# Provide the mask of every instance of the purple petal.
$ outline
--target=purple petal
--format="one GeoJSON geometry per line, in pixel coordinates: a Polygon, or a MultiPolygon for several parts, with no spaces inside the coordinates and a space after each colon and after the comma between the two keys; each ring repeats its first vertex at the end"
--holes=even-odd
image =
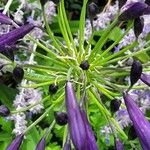
{"type": "Polygon", "coordinates": [[[142,73],[141,78],[140,78],[142,82],[143,82],[149,86],[150,86],[150,75],[142,73]]]}
{"type": "Polygon", "coordinates": [[[144,115],[137,105],[132,98],[131,95],[127,94],[124,94],[124,98],[125,104],[131,120],[135,129],[137,135],[140,141],[141,145],[144,149],[145,150],[149,150],[150,148],[150,123],[146,119],[144,115]]]}
{"type": "Polygon", "coordinates": [[[1,13],[0,14],[0,23],[7,24],[12,24],[12,20],[8,17],[5,15],[1,13]]]}
{"type": "Polygon", "coordinates": [[[67,142],[64,144],[63,150],[71,150],[71,144],[67,142]]]}
{"type": "Polygon", "coordinates": [[[42,137],[38,144],[37,143],[36,150],[45,150],[45,137],[42,137]]]}
{"type": "Polygon", "coordinates": [[[123,144],[121,142],[118,138],[115,140],[115,144],[116,150],[124,150],[123,144]]]}
{"type": "Polygon", "coordinates": [[[65,91],[65,97],[66,107],[68,118],[68,122],[70,134],[72,141],[74,145],[75,149],[82,150],[84,150],[85,146],[86,138],[86,132],[84,122],[81,115],[79,106],[78,105],[74,90],[71,82],[68,81],[66,84],[65,91]]]}
{"type": "Polygon", "coordinates": [[[7,148],[6,150],[19,150],[21,144],[23,140],[24,135],[22,134],[21,134],[17,136],[7,148]]]}

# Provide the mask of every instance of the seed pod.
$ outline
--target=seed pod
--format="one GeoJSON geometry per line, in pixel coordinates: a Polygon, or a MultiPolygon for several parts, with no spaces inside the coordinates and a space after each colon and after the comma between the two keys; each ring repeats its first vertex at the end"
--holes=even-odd
{"type": "Polygon", "coordinates": [[[140,78],[142,82],[143,82],[149,86],[150,86],[150,75],[142,73],[141,78],[140,78]]]}
{"type": "Polygon", "coordinates": [[[111,100],[110,105],[110,109],[112,113],[114,113],[119,110],[121,104],[121,100],[111,100]]]}
{"type": "Polygon", "coordinates": [[[142,2],[135,2],[130,4],[128,9],[123,12],[119,17],[119,20],[122,21],[132,20],[138,18],[143,15],[146,14],[150,13],[149,12],[148,5],[142,2]]]}
{"type": "Polygon", "coordinates": [[[12,20],[7,16],[1,13],[0,14],[0,23],[5,24],[10,24],[8,25],[12,24],[12,20]]]}
{"type": "Polygon", "coordinates": [[[129,116],[133,124],[135,130],[140,142],[143,149],[145,150],[149,150],[150,148],[150,124],[149,122],[145,117],[143,113],[139,108],[132,98],[128,93],[124,93],[124,94],[123,98],[124,96],[125,105],[126,105],[129,116]]]}
{"type": "Polygon", "coordinates": [[[139,61],[135,61],[134,59],[131,69],[130,76],[131,87],[132,86],[140,79],[142,72],[142,65],[139,61]]]}
{"type": "Polygon", "coordinates": [[[99,10],[97,5],[93,2],[91,2],[88,6],[88,11],[89,17],[94,18],[98,12],[98,10],[99,10]]]}
{"type": "Polygon", "coordinates": [[[135,140],[137,137],[136,130],[135,132],[134,126],[131,126],[128,132],[128,139],[131,140],[135,140]]]}
{"type": "Polygon", "coordinates": [[[24,76],[24,70],[20,67],[15,67],[13,71],[13,77],[15,81],[20,82],[21,82],[24,76]]]}
{"type": "Polygon", "coordinates": [[[54,114],[55,120],[57,124],[62,126],[67,124],[68,120],[67,113],[63,112],[54,112],[54,114]]]}
{"type": "Polygon", "coordinates": [[[20,147],[23,140],[24,135],[22,134],[21,134],[17,136],[16,137],[12,142],[7,148],[6,150],[19,150],[20,147]]]}
{"type": "Polygon", "coordinates": [[[90,66],[88,61],[86,60],[85,60],[81,62],[80,67],[81,68],[83,69],[81,70],[88,70],[90,66]]]}
{"type": "Polygon", "coordinates": [[[0,108],[0,116],[6,117],[7,116],[10,114],[10,110],[4,105],[1,105],[0,108]]]}
{"type": "Polygon", "coordinates": [[[45,137],[42,137],[38,144],[37,143],[36,150],[45,150],[45,146],[46,140],[45,142],[45,137]]]}
{"type": "Polygon", "coordinates": [[[54,84],[50,84],[49,89],[49,93],[51,94],[55,94],[56,93],[58,89],[58,85],[54,84]]]}
{"type": "Polygon", "coordinates": [[[137,39],[138,37],[141,33],[142,33],[144,25],[144,19],[139,17],[140,18],[136,18],[134,21],[134,33],[136,37],[137,39]]]}
{"type": "Polygon", "coordinates": [[[118,1],[119,3],[119,9],[123,7],[123,5],[128,1],[126,0],[120,0],[118,1]]]}
{"type": "Polygon", "coordinates": [[[118,138],[116,139],[115,140],[115,144],[116,150],[124,150],[123,144],[121,142],[118,138]]]}
{"type": "Polygon", "coordinates": [[[76,149],[80,150],[84,150],[86,145],[85,146],[86,140],[86,132],[84,122],[81,115],[79,105],[78,105],[74,90],[71,82],[68,81],[66,84],[65,91],[65,99],[66,107],[68,118],[68,122],[69,130],[71,138],[72,141],[75,148],[76,149]]]}

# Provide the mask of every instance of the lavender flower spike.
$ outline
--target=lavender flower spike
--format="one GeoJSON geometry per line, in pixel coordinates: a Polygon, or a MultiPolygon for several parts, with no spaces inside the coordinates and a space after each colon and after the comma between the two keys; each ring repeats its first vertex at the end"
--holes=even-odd
{"type": "Polygon", "coordinates": [[[125,95],[124,93],[124,98],[125,104],[131,120],[132,120],[133,124],[134,127],[137,135],[140,141],[141,145],[143,149],[144,150],[150,150],[150,124],[146,118],[145,119],[144,115],[137,105],[132,98],[127,92],[125,95]]]}
{"type": "Polygon", "coordinates": [[[124,150],[123,144],[121,142],[118,138],[116,139],[115,140],[115,144],[116,150],[124,150]]]}
{"type": "Polygon", "coordinates": [[[37,143],[36,150],[45,150],[45,137],[42,137],[38,144],[37,143]]]}
{"type": "Polygon", "coordinates": [[[65,91],[65,97],[66,107],[68,118],[68,122],[69,128],[71,139],[74,145],[75,149],[80,150],[87,150],[85,149],[86,139],[86,132],[84,122],[81,115],[79,106],[77,102],[74,90],[71,82],[69,80],[66,84],[65,91]]]}
{"type": "Polygon", "coordinates": [[[150,86],[150,75],[142,73],[141,78],[140,78],[142,82],[143,82],[149,86],[150,86]]]}
{"type": "Polygon", "coordinates": [[[18,28],[11,31],[10,32],[5,34],[0,37],[0,51],[4,50],[5,46],[9,46],[13,45],[16,41],[22,38],[32,30],[35,26],[34,24],[26,24],[28,25],[24,25],[18,28]]]}
{"type": "Polygon", "coordinates": [[[7,148],[6,150],[19,150],[21,144],[23,140],[24,135],[22,134],[21,134],[17,136],[7,148]]]}
{"type": "Polygon", "coordinates": [[[1,13],[0,14],[0,23],[6,24],[10,24],[8,25],[12,24],[13,21],[8,17],[5,15],[1,13]]]}

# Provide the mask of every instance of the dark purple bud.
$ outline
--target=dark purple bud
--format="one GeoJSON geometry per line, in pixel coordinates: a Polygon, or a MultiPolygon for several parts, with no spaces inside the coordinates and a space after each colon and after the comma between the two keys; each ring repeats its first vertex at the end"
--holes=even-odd
{"type": "Polygon", "coordinates": [[[23,140],[24,135],[22,134],[21,134],[17,136],[16,137],[12,142],[7,148],[6,150],[19,150],[20,147],[23,140]]]}
{"type": "Polygon", "coordinates": [[[142,73],[141,78],[140,78],[142,82],[143,82],[149,86],[150,86],[150,75],[142,73]]]}
{"type": "Polygon", "coordinates": [[[58,85],[54,84],[50,84],[49,89],[49,93],[51,94],[55,94],[56,93],[58,89],[58,85]]]}
{"type": "Polygon", "coordinates": [[[136,18],[138,18],[143,15],[146,14],[147,14],[150,12],[146,9],[148,9],[148,5],[142,2],[135,2],[130,4],[128,9],[123,12],[119,17],[119,20],[122,21],[132,20],[136,18]]]}
{"type": "Polygon", "coordinates": [[[130,78],[131,86],[132,86],[140,79],[142,72],[142,64],[138,61],[134,60],[131,68],[130,74],[130,78]]]}
{"type": "Polygon", "coordinates": [[[145,117],[143,113],[139,108],[132,98],[127,92],[125,95],[124,93],[124,97],[125,105],[126,105],[129,116],[132,122],[137,135],[140,141],[141,145],[144,150],[149,150],[150,148],[150,124],[146,118],[145,117]]]}
{"type": "Polygon", "coordinates": [[[134,33],[136,37],[137,39],[138,37],[141,33],[142,33],[144,25],[144,19],[139,17],[140,18],[136,18],[134,21],[134,33]]]}
{"type": "Polygon", "coordinates": [[[13,78],[16,80],[14,81],[21,82],[24,76],[24,70],[20,67],[15,67],[13,71],[13,78]]]}
{"type": "Polygon", "coordinates": [[[7,16],[1,13],[0,14],[0,23],[5,24],[12,24],[12,20],[7,16]]]}
{"type": "Polygon", "coordinates": [[[135,140],[137,137],[136,130],[135,132],[134,126],[132,126],[129,128],[128,135],[128,139],[131,140],[135,140]]]}
{"type": "Polygon", "coordinates": [[[67,124],[68,120],[68,118],[67,113],[63,112],[54,112],[54,114],[55,120],[57,124],[62,126],[67,124]]]}
{"type": "Polygon", "coordinates": [[[115,140],[115,144],[116,150],[124,150],[124,148],[122,143],[118,138],[116,139],[115,140]]]}
{"type": "Polygon", "coordinates": [[[10,32],[5,34],[0,37],[0,49],[2,52],[2,47],[9,46],[13,45],[16,41],[22,38],[32,30],[35,26],[32,24],[26,24],[28,25],[24,25],[11,31],[10,32]]]}
{"type": "Polygon", "coordinates": [[[91,18],[94,18],[98,12],[98,10],[99,10],[97,5],[93,2],[91,2],[88,6],[88,13],[91,18]]]}
{"type": "Polygon", "coordinates": [[[85,125],[87,137],[86,138],[86,147],[83,149],[88,150],[98,150],[98,148],[96,142],[95,137],[89,122],[87,118],[87,116],[84,110],[81,110],[82,119],[83,119],[85,125]]]}
{"type": "Polygon", "coordinates": [[[110,105],[110,109],[112,113],[114,113],[119,110],[121,104],[121,100],[119,100],[113,99],[115,100],[111,100],[110,105]]]}
{"type": "Polygon", "coordinates": [[[66,107],[68,118],[68,122],[69,130],[72,142],[73,142],[75,149],[79,150],[83,150],[85,149],[86,137],[86,132],[84,122],[81,115],[79,105],[78,105],[74,90],[71,82],[68,81],[66,84],[65,91],[65,99],[66,107]]]}
{"type": "Polygon", "coordinates": [[[71,150],[71,146],[70,142],[66,142],[64,145],[63,150],[71,150]]]}
{"type": "Polygon", "coordinates": [[[86,60],[85,60],[81,62],[80,67],[81,68],[83,69],[81,70],[88,70],[90,66],[88,61],[86,60]]]}
{"type": "Polygon", "coordinates": [[[45,144],[46,142],[45,137],[42,137],[36,147],[36,150],[45,150],[45,144]]]}
{"type": "Polygon", "coordinates": [[[123,7],[123,5],[128,1],[126,0],[120,0],[118,1],[119,3],[119,9],[123,7]]]}
{"type": "Polygon", "coordinates": [[[1,105],[0,108],[0,116],[6,117],[7,116],[10,114],[10,110],[4,105],[1,105]]]}

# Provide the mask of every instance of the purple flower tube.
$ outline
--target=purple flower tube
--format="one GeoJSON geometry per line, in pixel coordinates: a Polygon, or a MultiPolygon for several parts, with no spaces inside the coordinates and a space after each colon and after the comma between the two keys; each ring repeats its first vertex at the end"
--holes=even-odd
{"type": "Polygon", "coordinates": [[[150,75],[142,73],[141,78],[140,78],[142,82],[143,82],[149,86],[150,86],[150,75]]]}
{"type": "Polygon", "coordinates": [[[137,105],[132,98],[127,92],[125,95],[124,93],[124,98],[125,104],[131,120],[132,120],[134,128],[139,139],[142,147],[145,150],[150,150],[150,124],[147,119],[146,119],[144,115],[137,105]]]}
{"type": "Polygon", "coordinates": [[[124,150],[123,144],[121,142],[118,138],[116,139],[115,140],[115,144],[116,150],[124,150]]]}
{"type": "Polygon", "coordinates": [[[45,150],[45,137],[42,137],[38,144],[37,143],[36,150],[45,150]]]}
{"type": "Polygon", "coordinates": [[[0,14],[0,23],[6,24],[10,24],[8,25],[12,24],[12,20],[7,16],[1,13],[0,14]]]}

